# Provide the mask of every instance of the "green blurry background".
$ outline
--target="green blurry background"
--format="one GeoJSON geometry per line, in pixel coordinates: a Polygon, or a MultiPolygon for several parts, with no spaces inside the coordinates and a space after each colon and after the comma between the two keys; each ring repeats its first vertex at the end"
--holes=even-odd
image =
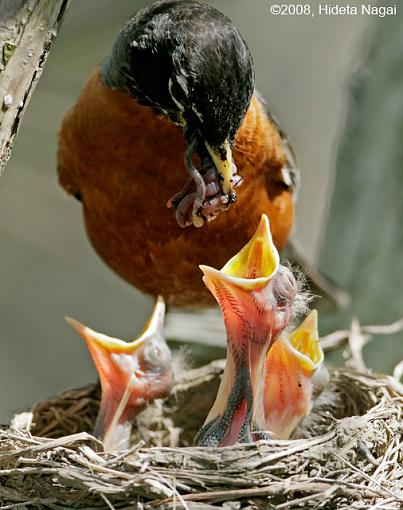
{"type": "MultiPolygon", "coordinates": [[[[0,422],[34,402],[65,388],[95,380],[96,375],[83,342],[64,322],[64,315],[70,315],[103,332],[123,338],[134,336],[143,325],[151,308],[151,300],[141,295],[118,278],[99,260],[87,241],[82,222],[80,204],[63,193],[57,184],[55,158],[57,133],[63,114],[75,100],[86,77],[109,51],[115,35],[128,17],[139,8],[151,2],[132,0],[81,0],[72,2],[26,114],[12,156],[0,183],[0,422]]],[[[348,85],[372,30],[370,25],[384,22],[364,17],[275,17],[269,13],[269,2],[260,0],[210,0],[211,4],[223,11],[239,26],[254,56],[258,87],[293,140],[303,175],[295,234],[307,257],[317,261],[323,226],[327,216],[337,146],[346,119],[348,85]]],[[[371,354],[369,364],[379,370],[391,369],[391,359],[383,359],[379,349],[371,354]]]]}

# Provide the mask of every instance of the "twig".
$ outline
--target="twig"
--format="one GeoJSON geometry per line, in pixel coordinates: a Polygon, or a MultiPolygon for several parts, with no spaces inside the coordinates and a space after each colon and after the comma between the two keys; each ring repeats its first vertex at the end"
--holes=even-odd
{"type": "Polygon", "coordinates": [[[363,332],[370,334],[377,335],[388,335],[397,333],[403,331],[403,318],[402,318],[394,322],[389,325],[380,325],[366,326],[362,327],[363,332]]]}
{"type": "Polygon", "coordinates": [[[399,383],[402,381],[403,371],[403,360],[401,360],[395,367],[393,371],[393,376],[399,383]]]}
{"type": "Polygon", "coordinates": [[[107,461],[104,462],[103,466],[106,467],[116,464],[133,454],[145,445],[145,441],[140,441],[129,449],[115,457],[112,458],[107,461]]]}
{"type": "Polygon", "coordinates": [[[325,501],[329,495],[330,495],[337,490],[337,487],[331,487],[325,491],[314,494],[311,494],[307,496],[300,498],[291,500],[285,503],[280,504],[276,506],[276,510],[285,509],[294,506],[302,506],[302,504],[312,500],[313,499],[324,498],[325,501]]]}
{"type": "MultiPolygon", "coordinates": [[[[289,492],[299,492],[324,493],[331,487],[328,483],[307,481],[289,482],[285,481],[281,482],[276,482],[264,487],[241,489],[232,489],[219,491],[215,491],[182,495],[183,500],[195,502],[217,502],[234,500],[240,498],[266,496],[283,495],[289,492]]],[[[356,489],[351,489],[347,487],[338,486],[336,491],[342,495],[351,497],[355,493],[356,489]]],[[[360,493],[366,497],[372,497],[378,493],[370,489],[366,489],[360,493]]],[[[158,507],[172,502],[172,498],[168,498],[164,500],[155,501],[154,504],[158,507]]]]}
{"type": "Polygon", "coordinates": [[[332,451],[332,454],[347,465],[352,469],[358,473],[363,477],[374,484],[378,485],[380,488],[391,496],[396,500],[403,502],[403,498],[393,492],[385,487],[383,487],[381,483],[376,480],[372,477],[368,475],[364,472],[336,453],[332,451]]]}
{"type": "Polygon", "coordinates": [[[363,357],[363,347],[367,344],[369,340],[369,336],[367,334],[363,334],[359,321],[357,317],[353,317],[349,334],[348,338],[348,342],[349,350],[351,356],[347,360],[346,365],[360,372],[365,372],[368,370],[365,364],[363,357]]]}
{"type": "Polygon", "coordinates": [[[103,499],[108,506],[110,510],[116,510],[115,508],[106,496],[102,493],[100,493],[101,498],[103,499]]]}
{"type": "MultiPolygon", "coordinates": [[[[350,332],[350,330],[338,330],[322,337],[320,339],[323,350],[331,350],[336,349],[342,346],[347,343],[350,332]]],[[[375,335],[389,335],[397,333],[403,330],[403,318],[402,318],[389,325],[373,325],[361,326],[361,330],[364,334],[375,335]]]]}

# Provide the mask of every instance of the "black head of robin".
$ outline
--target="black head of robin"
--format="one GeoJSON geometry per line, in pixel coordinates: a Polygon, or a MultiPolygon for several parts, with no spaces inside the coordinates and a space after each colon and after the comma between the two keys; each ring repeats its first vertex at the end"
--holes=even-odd
{"type": "Polygon", "coordinates": [[[183,127],[187,144],[185,156],[185,165],[190,175],[189,181],[181,191],[173,196],[168,203],[178,211],[176,216],[181,226],[193,225],[202,226],[203,218],[210,219],[229,207],[236,199],[235,188],[240,182],[232,156],[232,146],[235,135],[247,111],[254,88],[254,68],[250,53],[236,26],[225,16],[214,8],[196,0],[170,0],[158,2],[138,12],[124,27],[117,38],[110,56],[102,66],[103,81],[108,87],[127,92],[140,102],[167,116],[175,123],[183,127]],[[198,157],[195,163],[195,153],[198,157]]]}

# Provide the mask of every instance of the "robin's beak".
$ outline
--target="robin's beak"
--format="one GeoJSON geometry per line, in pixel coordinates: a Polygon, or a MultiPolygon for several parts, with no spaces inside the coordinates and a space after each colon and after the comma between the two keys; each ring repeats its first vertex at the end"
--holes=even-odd
{"type": "Polygon", "coordinates": [[[172,384],[171,361],[171,355],[163,336],[163,328],[165,312],[165,305],[163,299],[159,297],[154,308],[151,318],[142,333],[135,340],[128,342],[99,333],[70,318],[66,318],[67,322],[80,334],[87,344],[98,373],[102,390],[100,406],[94,432],[96,436],[103,440],[105,449],[109,451],[128,448],[132,424],[135,417],[151,400],[164,396],[169,393],[172,384]]]}
{"type": "Polygon", "coordinates": [[[288,439],[302,419],[309,414],[312,408],[316,386],[320,384],[322,390],[327,381],[327,369],[323,370],[324,355],[319,341],[317,319],[317,313],[314,309],[297,329],[288,336],[282,336],[273,346],[267,354],[265,372],[264,406],[265,414],[265,425],[267,430],[282,439],[288,439]]]}
{"type": "Polygon", "coordinates": [[[213,148],[209,143],[205,142],[206,147],[215,166],[218,172],[222,177],[222,187],[224,193],[230,196],[233,194],[233,181],[235,166],[233,162],[232,152],[229,141],[225,141],[222,145],[217,148],[213,148]]]}
{"type": "MultiPolygon", "coordinates": [[[[219,271],[208,266],[199,266],[204,274],[203,280],[218,302],[224,318],[227,335],[227,362],[216,400],[196,440],[201,445],[223,446],[240,442],[247,442],[260,438],[255,432],[263,430],[262,392],[263,388],[263,368],[267,351],[287,322],[289,317],[288,311],[295,296],[293,292],[287,297],[285,307],[277,314],[277,298],[272,287],[280,268],[278,253],[274,245],[267,216],[263,215],[255,234],[248,244],[219,271]]],[[[279,274],[280,280],[284,276],[279,274]]]]}
{"type": "Polygon", "coordinates": [[[202,227],[205,221],[212,221],[229,208],[236,200],[235,188],[241,185],[242,179],[237,173],[237,169],[233,161],[230,141],[226,141],[214,147],[202,139],[185,125],[184,131],[187,147],[184,156],[184,165],[189,174],[189,179],[181,190],[170,197],[166,206],[174,209],[174,215],[179,226],[183,228],[193,225],[198,228],[202,227]],[[194,158],[195,153],[200,158],[200,165],[195,165],[194,158]]]}

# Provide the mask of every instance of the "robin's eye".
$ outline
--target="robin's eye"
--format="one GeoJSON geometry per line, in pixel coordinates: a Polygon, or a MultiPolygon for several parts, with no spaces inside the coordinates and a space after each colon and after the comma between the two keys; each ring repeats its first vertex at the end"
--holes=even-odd
{"type": "Polygon", "coordinates": [[[273,292],[275,297],[277,301],[277,306],[280,308],[285,307],[291,303],[294,299],[297,292],[297,284],[295,278],[290,270],[284,266],[280,266],[277,274],[273,292]]]}

